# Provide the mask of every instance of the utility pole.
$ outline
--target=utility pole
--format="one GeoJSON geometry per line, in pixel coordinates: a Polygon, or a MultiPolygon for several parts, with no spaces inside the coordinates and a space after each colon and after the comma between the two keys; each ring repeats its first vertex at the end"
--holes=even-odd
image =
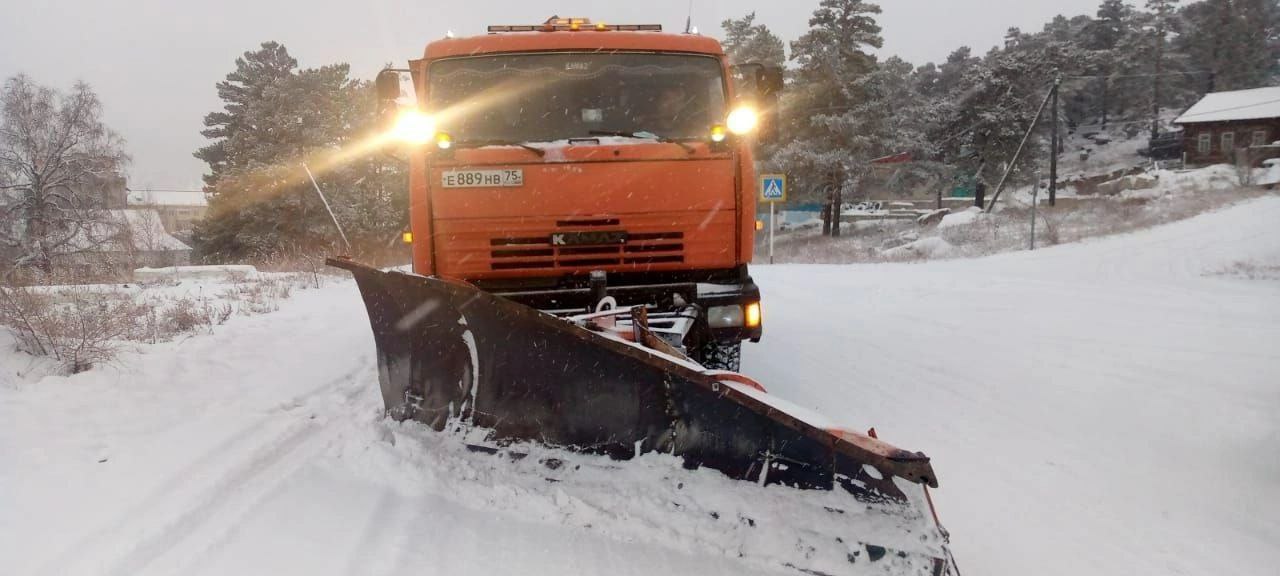
{"type": "Polygon", "coordinates": [[[1035,182],[1033,186],[1033,199],[1031,207],[1030,239],[1029,250],[1035,250],[1036,219],[1036,210],[1038,202],[1038,191],[1040,184],[1040,173],[1037,169],[1036,174],[1035,182]]]}
{"type": "Polygon", "coordinates": [[[1160,80],[1162,72],[1162,62],[1163,56],[1165,31],[1164,26],[1164,16],[1162,13],[1160,22],[1156,27],[1154,73],[1152,77],[1152,106],[1151,129],[1151,139],[1157,139],[1159,131],[1160,89],[1160,80]]]}
{"type": "Polygon", "coordinates": [[[1060,138],[1058,112],[1059,90],[1061,82],[1061,78],[1055,69],[1054,83],[1052,89],[1051,118],[1052,128],[1049,183],[1048,193],[1049,197],[1049,206],[1056,206],[1057,163],[1060,146],[1060,138]]]}
{"type": "Polygon", "coordinates": [[[1036,112],[1013,157],[1008,164],[997,185],[991,200],[985,211],[990,213],[996,204],[1009,175],[1015,166],[1022,153],[1026,143],[1038,123],[1049,100],[1056,90],[1056,86],[1050,88],[1050,91],[1046,93],[1036,112]]]}
{"type": "Polygon", "coordinates": [[[823,199],[822,216],[823,221],[822,236],[827,237],[831,235],[831,228],[832,216],[831,212],[832,194],[830,183],[824,186],[825,196],[823,199]]]}
{"type": "Polygon", "coordinates": [[[838,165],[835,169],[834,177],[833,196],[833,204],[832,209],[833,219],[831,233],[832,237],[840,237],[841,233],[842,211],[841,207],[842,203],[843,171],[843,166],[838,165]]]}
{"type": "Polygon", "coordinates": [[[974,205],[981,209],[985,209],[985,197],[986,183],[983,175],[985,167],[985,157],[982,157],[980,161],[977,169],[974,173],[974,205]]]}
{"type": "Polygon", "coordinates": [[[1102,128],[1105,129],[1108,122],[1108,101],[1109,77],[1102,78],[1101,101],[1101,120],[1102,128]]]}

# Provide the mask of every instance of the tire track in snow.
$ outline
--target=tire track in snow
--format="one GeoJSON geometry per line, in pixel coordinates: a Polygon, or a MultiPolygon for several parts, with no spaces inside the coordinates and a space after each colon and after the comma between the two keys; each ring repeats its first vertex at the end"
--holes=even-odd
{"type": "Polygon", "coordinates": [[[326,437],[313,435],[320,427],[308,420],[292,425],[288,432],[221,477],[192,503],[185,503],[172,517],[157,523],[148,523],[149,530],[125,556],[115,562],[109,574],[128,576],[139,574],[187,540],[190,536],[239,500],[251,499],[256,495],[266,491],[296,472],[304,462],[293,455],[304,446],[312,446],[326,437]]]}
{"type": "MultiPolygon", "coordinates": [[[[179,565],[169,570],[159,570],[164,574],[189,574],[202,565],[207,565],[215,554],[233,540],[244,523],[260,508],[282,492],[290,480],[294,478],[327,449],[349,429],[343,425],[347,414],[329,414],[323,421],[317,421],[314,413],[307,417],[312,429],[319,428],[317,435],[304,441],[270,465],[274,468],[254,477],[253,483],[261,485],[260,489],[245,492],[244,496],[221,502],[211,515],[222,520],[206,519],[179,542],[165,551],[162,558],[173,558],[179,565]],[[184,555],[180,553],[180,547],[196,547],[184,555]],[[281,472],[271,477],[268,473],[277,469],[281,472]]],[[[342,394],[339,405],[345,407],[365,390],[365,386],[353,386],[342,394]]]]}
{"type": "MultiPolygon", "coordinates": [[[[198,458],[175,473],[137,505],[125,511],[117,521],[66,548],[62,554],[39,573],[46,574],[62,574],[79,572],[103,573],[103,566],[88,567],[79,563],[80,559],[101,559],[115,556],[114,550],[122,548],[130,549],[109,574],[135,574],[176,545],[204,522],[200,517],[214,513],[240,490],[239,485],[252,483],[264,475],[269,475],[280,462],[304,447],[320,448],[324,441],[338,435],[332,430],[308,438],[308,433],[319,431],[313,415],[292,414],[299,409],[310,406],[323,396],[346,388],[339,403],[348,404],[367,388],[367,383],[358,376],[372,366],[370,357],[360,357],[356,366],[333,379],[277,404],[263,416],[254,420],[201,454],[198,458]],[[293,418],[273,440],[262,444],[262,438],[283,418],[293,418]],[[192,490],[183,490],[205,476],[215,478],[192,490]],[[248,457],[237,462],[227,463],[229,456],[247,453],[248,457]]],[[[289,473],[302,466],[300,461],[289,473]]]]}

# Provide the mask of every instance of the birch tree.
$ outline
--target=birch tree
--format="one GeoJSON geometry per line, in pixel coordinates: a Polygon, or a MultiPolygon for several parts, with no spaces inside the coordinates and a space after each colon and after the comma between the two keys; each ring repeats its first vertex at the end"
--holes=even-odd
{"type": "Polygon", "coordinates": [[[24,74],[7,79],[0,91],[0,182],[4,185],[0,199],[0,246],[7,257],[6,267],[34,267],[46,273],[52,272],[54,255],[89,251],[110,239],[98,237],[111,228],[99,226],[104,199],[96,197],[87,191],[94,179],[117,178],[129,161],[122,138],[102,122],[102,104],[90,86],[80,81],[67,93],[37,84],[24,74]]]}

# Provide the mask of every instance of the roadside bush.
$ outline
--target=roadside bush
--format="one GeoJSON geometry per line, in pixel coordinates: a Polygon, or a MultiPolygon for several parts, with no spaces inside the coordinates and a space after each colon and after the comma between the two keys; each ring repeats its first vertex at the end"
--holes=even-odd
{"type": "Polygon", "coordinates": [[[206,294],[200,286],[184,295],[181,290],[171,291],[182,283],[168,278],[149,284],[118,285],[43,285],[23,286],[0,283],[0,328],[8,328],[15,336],[17,348],[32,355],[52,358],[65,373],[78,373],[114,360],[133,343],[158,343],[196,332],[211,332],[237,314],[248,315],[277,311],[281,301],[290,297],[295,289],[305,289],[319,285],[319,274],[247,274],[229,273],[230,286],[218,294],[206,294]]]}
{"type": "Polygon", "coordinates": [[[239,302],[239,312],[244,315],[259,314],[278,310],[280,301],[290,297],[295,286],[307,287],[314,281],[318,287],[319,276],[298,273],[285,276],[258,277],[238,282],[223,294],[223,299],[239,302]]]}
{"type": "Polygon", "coordinates": [[[140,332],[140,318],[146,317],[146,311],[129,296],[79,288],[54,294],[32,288],[0,287],[0,323],[10,328],[22,350],[35,355],[52,357],[67,373],[78,373],[114,360],[129,340],[136,339],[140,332]]]}
{"type": "Polygon", "coordinates": [[[197,301],[189,298],[181,298],[174,301],[160,313],[159,326],[161,339],[167,339],[177,335],[202,330],[211,332],[213,326],[225,323],[232,314],[234,309],[231,304],[225,302],[218,304],[202,299],[197,301]]]}

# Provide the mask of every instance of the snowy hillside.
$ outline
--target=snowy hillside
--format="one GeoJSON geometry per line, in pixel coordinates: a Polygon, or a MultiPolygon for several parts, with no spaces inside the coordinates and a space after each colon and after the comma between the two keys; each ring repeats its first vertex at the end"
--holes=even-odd
{"type": "MultiPolygon", "coordinates": [[[[765,340],[745,351],[744,370],[777,394],[857,428],[876,427],[885,440],[932,455],[942,486],[933,495],[965,574],[1271,574],[1280,562],[1280,424],[1280,283],[1270,277],[1243,279],[1234,269],[1274,270],[1280,258],[1280,199],[1271,197],[1136,234],[981,259],[849,266],[758,266],[753,270],[765,296],[765,340]]],[[[472,453],[417,425],[397,425],[381,418],[370,334],[355,286],[349,281],[299,293],[271,314],[234,318],[214,333],[149,347],[114,368],[36,380],[14,374],[29,362],[0,343],[0,574],[796,574],[781,564],[800,553],[809,531],[829,530],[842,521],[822,512],[826,495],[728,481],[712,471],[685,472],[671,459],[656,456],[621,463],[536,450],[522,460],[472,453]]]]}

